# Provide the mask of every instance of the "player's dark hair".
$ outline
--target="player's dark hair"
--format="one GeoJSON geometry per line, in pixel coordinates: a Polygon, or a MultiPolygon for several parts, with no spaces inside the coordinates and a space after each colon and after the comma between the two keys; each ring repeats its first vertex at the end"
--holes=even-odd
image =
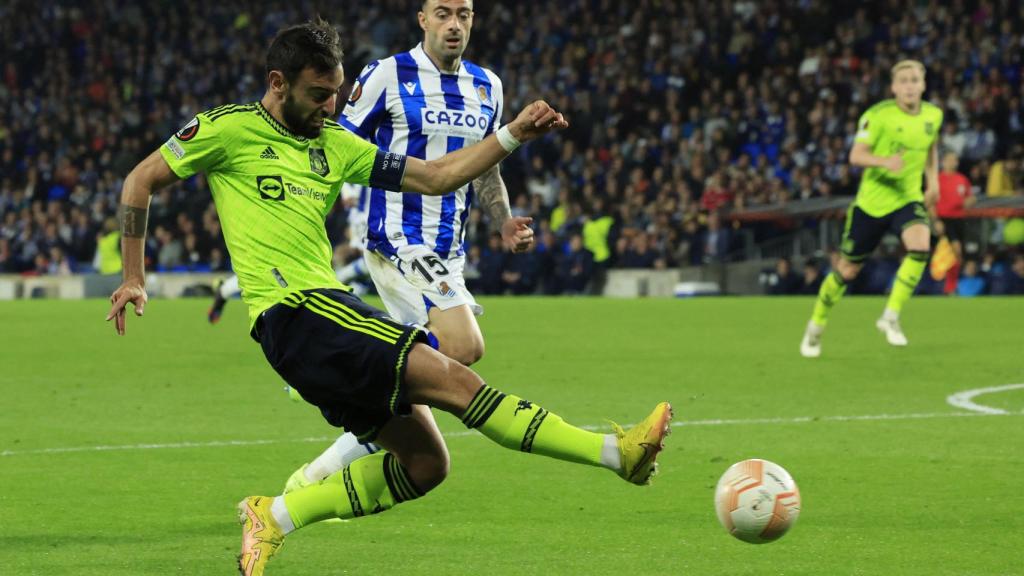
{"type": "Polygon", "coordinates": [[[342,63],[343,51],[339,34],[329,23],[318,15],[311,21],[283,29],[274,37],[266,57],[266,71],[268,75],[273,70],[281,71],[288,82],[294,82],[305,67],[311,67],[318,73],[328,73],[342,63]]]}
{"type": "MultiPolygon", "coordinates": [[[[430,0],[422,0],[421,5],[421,11],[426,11],[427,7],[428,3],[429,5],[430,0]]],[[[472,9],[472,2],[469,4],[471,4],[470,8],[472,9]]]]}

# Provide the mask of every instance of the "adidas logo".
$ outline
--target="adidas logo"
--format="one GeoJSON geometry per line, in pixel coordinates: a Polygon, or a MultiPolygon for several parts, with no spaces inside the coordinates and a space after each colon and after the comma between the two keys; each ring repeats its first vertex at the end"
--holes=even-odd
{"type": "Polygon", "coordinates": [[[260,159],[267,159],[278,160],[279,157],[273,150],[270,146],[267,146],[265,150],[260,154],[260,159]]]}

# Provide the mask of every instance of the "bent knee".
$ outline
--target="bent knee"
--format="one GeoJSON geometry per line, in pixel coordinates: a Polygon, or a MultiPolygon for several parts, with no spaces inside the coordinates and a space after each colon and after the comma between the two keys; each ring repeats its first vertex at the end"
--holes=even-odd
{"type": "Polygon", "coordinates": [[[484,354],[484,343],[482,339],[469,336],[464,336],[460,338],[446,338],[439,336],[440,346],[440,351],[450,358],[466,366],[472,365],[480,360],[484,354]]]}
{"type": "Polygon", "coordinates": [[[838,264],[837,271],[844,281],[849,282],[855,279],[861,270],[862,264],[850,262],[842,259],[838,264]]]}
{"type": "Polygon", "coordinates": [[[403,463],[411,480],[422,493],[428,492],[442,483],[448,476],[450,469],[450,459],[446,448],[432,453],[418,455],[410,459],[408,463],[403,463]]]}

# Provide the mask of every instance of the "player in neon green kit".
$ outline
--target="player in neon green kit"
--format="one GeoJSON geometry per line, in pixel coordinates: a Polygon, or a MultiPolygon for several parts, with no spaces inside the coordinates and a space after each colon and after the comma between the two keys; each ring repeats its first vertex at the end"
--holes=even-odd
{"type": "Polygon", "coordinates": [[[249,312],[251,333],[276,371],[308,401],[318,407],[328,423],[348,429],[362,441],[375,441],[384,450],[359,459],[322,481],[278,497],[250,496],[238,504],[243,540],[238,569],[245,576],[258,576],[292,530],[333,517],[352,518],[377,513],[425,494],[445,479],[449,468],[448,451],[427,406],[445,410],[504,447],[613,470],[630,483],[646,485],[655,469],[655,461],[670,427],[671,407],[663,402],[635,428],[606,435],[582,430],[536,404],[487,386],[472,370],[430,348],[421,329],[401,324],[363,303],[335,278],[324,221],[344,182],[441,196],[480,176],[523,142],[569,125],[542,100],[527,106],[516,119],[482,141],[430,162],[382,151],[330,121],[344,77],[338,32],[319,18],[314,22],[288,28],[277,34],[267,54],[268,89],[260,103],[221,106],[200,114],[134,169],[126,178],[120,207],[125,280],[112,296],[108,317],[124,335],[127,303],[141,316],[145,305],[143,249],[149,201],[153,190],[201,171],[206,172],[249,312]]]}
{"type": "Polygon", "coordinates": [[[804,357],[819,357],[821,352],[821,338],[831,309],[839,300],[886,232],[898,233],[908,253],[900,266],[884,312],[875,325],[885,334],[889,344],[896,346],[908,345],[898,320],[902,309],[913,293],[924,271],[930,251],[929,211],[933,210],[938,197],[938,168],[937,145],[943,117],[941,109],[921,99],[925,88],[925,68],[916,60],[903,60],[891,69],[893,99],[878,103],[865,112],[860,119],[854,145],[850,154],[850,164],[866,167],[855,201],[848,211],[838,267],[822,283],[812,316],[799,347],[804,357]],[[927,192],[922,196],[922,172],[925,177],[927,192]]]}

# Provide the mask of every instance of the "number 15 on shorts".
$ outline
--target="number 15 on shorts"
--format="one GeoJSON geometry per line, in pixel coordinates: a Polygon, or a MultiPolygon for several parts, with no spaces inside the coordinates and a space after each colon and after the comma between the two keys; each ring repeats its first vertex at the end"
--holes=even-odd
{"type": "Polygon", "coordinates": [[[413,258],[410,263],[412,270],[422,277],[426,282],[436,289],[443,295],[451,297],[455,295],[455,291],[450,288],[448,281],[450,275],[450,271],[436,254],[428,254],[413,258]]]}

